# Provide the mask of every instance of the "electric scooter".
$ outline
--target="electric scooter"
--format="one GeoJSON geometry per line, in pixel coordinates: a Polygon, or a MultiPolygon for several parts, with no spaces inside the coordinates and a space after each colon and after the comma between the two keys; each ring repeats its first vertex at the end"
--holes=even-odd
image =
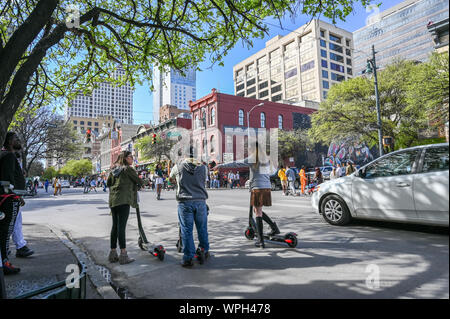
{"type": "MultiPolygon", "coordinates": [[[[283,235],[279,234],[263,234],[265,240],[275,242],[279,242],[286,243],[289,247],[294,248],[298,245],[297,233],[290,232],[283,235]]],[[[245,237],[249,240],[253,240],[257,233],[257,229],[255,220],[253,217],[253,207],[254,206],[250,205],[249,214],[249,225],[245,231],[245,237]]],[[[263,212],[263,219],[271,228],[273,231],[273,223],[269,216],[263,212]]]]}
{"type": "Polygon", "coordinates": [[[136,211],[138,226],[139,233],[138,244],[141,250],[146,251],[147,251],[152,255],[156,257],[161,261],[163,261],[165,256],[166,251],[162,245],[154,245],[150,243],[147,239],[143,228],[142,225],[139,206],[137,206],[136,211]]]}

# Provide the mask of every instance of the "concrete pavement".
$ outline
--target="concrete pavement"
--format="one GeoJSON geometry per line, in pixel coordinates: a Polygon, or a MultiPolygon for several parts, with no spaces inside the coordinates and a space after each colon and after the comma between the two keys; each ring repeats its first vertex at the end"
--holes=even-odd
{"type": "Polygon", "coordinates": [[[102,192],[85,194],[78,190],[64,190],[63,196],[55,198],[43,195],[29,201],[24,217],[25,221],[49,226],[70,237],[72,242],[86,253],[92,261],[93,268],[110,270],[112,282],[131,298],[284,298],[288,299],[305,298],[448,298],[448,234],[406,226],[391,226],[378,223],[355,223],[348,227],[334,227],[324,222],[321,217],[313,213],[308,198],[281,197],[281,192],[273,192],[273,206],[264,210],[278,223],[282,232],[293,231],[299,233],[299,245],[295,250],[282,245],[271,244],[265,249],[256,249],[251,241],[246,240],[243,235],[248,216],[248,190],[210,190],[208,203],[211,209],[209,228],[212,257],[206,264],[187,269],[180,267],[181,254],[176,251],[178,228],[174,192],[163,192],[163,200],[156,201],[154,192],[141,192],[141,207],[143,223],[148,238],[154,242],[165,246],[167,253],[163,263],[137,247],[138,232],[136,218],[132,210],[127,229],[128,254],[137,260],[129,265],[110,264],[107,260],[111,219],[107,205],[108,194],[102,192]],[[374,273],[379,275],[379,287],[372,287],[369,280],[374,273]]]}

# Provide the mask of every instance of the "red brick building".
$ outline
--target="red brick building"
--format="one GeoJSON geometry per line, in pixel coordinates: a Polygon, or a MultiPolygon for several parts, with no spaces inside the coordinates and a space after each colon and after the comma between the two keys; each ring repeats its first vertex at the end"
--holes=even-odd
{"type": "MultiPolygon", "coordinates": [[[[211,93],[193,102],[189,103],[191,109],[192,119],[192,136],[195,147],[197,151],[197,158],[200,154],[202,159],[209,162],[213,160],[219,163],[224,162],[225,140],[225,130],[228,129],[242,132],[238,135],[247,135],[247,113],[253,108],[250,114],[249,123],[250,128],[264,128],[266,129],[277,128],[285,130],[291,130],[301,126],[300,122],[309,120],[309,115],[317,110],[315,109],[280,103],[219,93],[214,88],[211,93]],[[261,103],[265,104],[254,108],[253,107],[261,103]]],[[[236,136],[234,136],[232,141],[230,136],[227,143],[233,143],[233,160],[243,154],[236,154],[236,136]]],[[[227,159],[231,161],[231,154],[226,154],[227,159]]]]}

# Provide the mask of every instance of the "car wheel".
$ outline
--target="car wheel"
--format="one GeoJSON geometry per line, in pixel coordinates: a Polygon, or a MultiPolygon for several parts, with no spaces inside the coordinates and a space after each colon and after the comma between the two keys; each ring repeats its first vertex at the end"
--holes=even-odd
{"type": "Polygon", "coordinates": [[[347,206],[343,200],[339,196],[335,195],[329,195],[322,201],[321,208],[321,212],[323,217],[326,221],[332,225],[342,226],[347,224],[351,221],[351,216],[347,206]]]}
{"type": "Polygon", "coordinates": [[[276,190],[276,183],[275,182],[271,182],[271,190],[274,191],[276,190]]]}

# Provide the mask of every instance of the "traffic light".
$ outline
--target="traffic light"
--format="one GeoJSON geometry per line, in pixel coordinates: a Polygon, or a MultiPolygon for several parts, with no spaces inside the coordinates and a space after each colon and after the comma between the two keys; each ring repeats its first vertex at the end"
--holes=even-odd
{"type": "Polygon", "coordinates": [[[91,141],[91,129],[87,129],[86,134],[86,143],[90,143],[91,141]]]}
{"type": "Polygon", "coordinates": [[[152,137],[152,144],[156,144],[156,134],[153,134],[152,137]]]}
{"type": "Polygon", "coordinates": [[[373,69],[372,65],[371,60],[367,60],[367,64],[365,73],[369,74],[373,73],[373,69]]]}

